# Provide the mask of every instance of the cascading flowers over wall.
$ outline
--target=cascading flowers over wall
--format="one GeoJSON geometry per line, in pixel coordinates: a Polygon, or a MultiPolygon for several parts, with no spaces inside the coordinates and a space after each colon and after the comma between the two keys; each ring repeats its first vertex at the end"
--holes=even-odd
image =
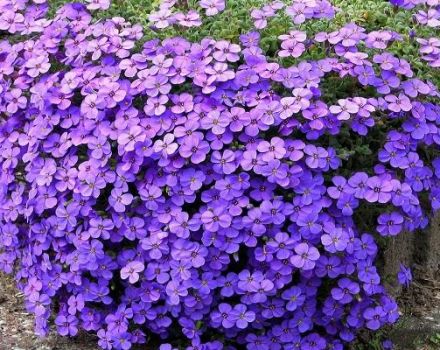
{"type": "MultiPolygon", "coordinates": [[[[416,78],[408,62],[385,51],[402,37],[386,29],[369,33],[352,22],[331,33],[321,32],[312,37],[297,29],[280,36],[279,58],[267,55],[259,45],[260,34],[256,31],[241,35],[239,43],[208,38],[194,44],[181,37],[147,41],[139,51],[135,49],[142,38],[142,27],[117,18],[96,22],[83,4],[68,4],[59,9],[53,19],[46,17],[48,6],[42,1],[0,1],[0,30],[15,36],[0,41],[0,269],[13,274],[26,299],[26,308],[35,314],[37,334],[47,334],[51,315],[60,335],[75,336],[80,329],[97,334],[102,349],[130,349],[133,344],[148,344],[161,350],[186,349],[313,350],[342,349],[363,329],[377,330],[398,320],[398,307],[383,286],[375,263],[378,252],[377,238],[426,227],[430,211],[440,209],[440,109],[436,86],[416,78]],[[357,160],[340,151],[339,145],[356,140],[372,146],[376,153],[357,160]],[[328,91],[347,82],[355,94],[328,101],[328,91]],[[322,47],[326,58],[300,60],[312,47],[322,47]],[[373,227],[367,232],[368,211],[373,209],[373,227]],[[297,64],[280,64],[295,57],[297,64]]],[[[314,18],[331,18],[336,11],[328,1],[297,1],[283,9],[296,24],[314,18]]],[[[258,28],[284,6],[278,1],[251,12],[258,28]]],[[[202,9],[222,11],[221,1],[203,1],[202,9]]],[[[89,10],[108,8],[108,1],[88,1],[89,10]]],[[[399,279],[407,283],[411,273],[403,266],[399,279]]]]}

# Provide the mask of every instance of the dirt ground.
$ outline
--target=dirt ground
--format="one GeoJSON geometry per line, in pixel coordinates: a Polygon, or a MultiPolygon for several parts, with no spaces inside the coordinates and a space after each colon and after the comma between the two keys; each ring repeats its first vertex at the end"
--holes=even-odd
{"type": "Polygon", "coordinates": [[[34,335],[34,321],[33,316],[26,312],[24,305],[22,296],[15,287],[14,281],[10,277],[0,273],[0,350],[96,350],[100,349],[96,345],[96,339],[91,336],[86,334],[82,334],[73,339],[57,336],[54,329],[47,338],[40,338],[34,335]]]}

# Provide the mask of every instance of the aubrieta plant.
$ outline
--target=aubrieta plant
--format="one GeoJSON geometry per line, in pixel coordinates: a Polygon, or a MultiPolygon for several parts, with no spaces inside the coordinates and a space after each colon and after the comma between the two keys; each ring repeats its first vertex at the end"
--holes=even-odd
{"type": "MultiPolygon", "coordinates": [[[[142,38],[142,26],[130,24],[120,17],[95,22],[89,10],[108,8],[108,1],[98,0],[63,5],[52,19],[46,17],[48,6],[43,0],[0,0],[0,28],[5,36],[0,43],[0,222],[0,269],[14,274],[29,311],[35,314],[37,335],[46,335],[52,315],[59,334],[74,337],[81,329],[98,335],[101,349],[130,349],[134,343],[161,350],[194,349],[305,350],[343,349],[363,329],[377,330],[398,320],[398,308],[381,283],[376,263],[379,239],[426,227],[431,212],[440,208],[440,118],[439,93],[434,85],[416,78],[408,62],[385,51],[401,37],[392,31],[382,30],[369,33],[354,23],[311,37],[297,28],[280,36],[280,48],[274,58],[260,48],[260,34],[256,31],[241,35],[239,43],[208,38],[192,43],[181,37],[147,41],[138,52],[134,49],[142,38]],[[357,143],[371,144],[374,154],[341,153],[341,147],[357,143]],[[305,60],[300,57],[319,46],[328,55],[323,59],[305,60]],[[338,99],[330,100],[328,91],[339,87],[338,99]]],[[[335,15],[328,1],[298,0],[283,9],[293,22],[335,15]]],[[[222,10],[222,1],[201,1],[200,5],[212,14],[222,10]]],[[[407,285],[412,277],[404,266],[398,279],[407,285]]],[[[281,2],[273,2],[262,12],[280,11],[281,2]]],[[[263,26],[255,11],[256,28],[263,26]]]]}

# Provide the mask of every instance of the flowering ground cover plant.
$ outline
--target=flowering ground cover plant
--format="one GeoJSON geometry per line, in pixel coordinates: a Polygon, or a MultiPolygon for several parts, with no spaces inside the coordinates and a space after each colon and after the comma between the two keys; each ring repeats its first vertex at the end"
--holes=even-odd
{"type": "MultiPolygon", "coordinates": [[[[376,263],[379,239],[426,227],[431,212],[440,208],[439,94],[434,84],[417,78],[408,62],[386,50],[404,39],[400,33],[379,28],[371,32],[351,22],[333,31],[312,34],[297,26],[313,19],[331,20],[338,10],[326,0],[265,3],[249,13],[256,29],[242,34],[238,42],[207,37],[194,43],[182,37],[143,41],[143,28],[118,17],[95,22],[90,11],[107,9],[108,0],[63,5],[50,19],[45,1],[1,1],[0,29],[6,36],[0,43],[0,165],[0,269],[15,275],[19,287],[25,294],[27,309],[35,314],[37,334],[47,334],[51,315],[60,335],[74,336],[82,329],[97,334],[102,349],[130,349],[133,344],[147,344],[161,350],[184,349],[296,349],[309,350],[342,349],[363,329],[377,330],[398,320],[398,307],[382,285],[376,263]],[[273,55],[262,49],[260,32],[275,16],[287,16],[294,27],[278,36],[279,49],[273,55]],[[318,49],[325,57],[313,57],[318,49]]],[[[167,1],[151,17],[156,30],[193,23],[200,15],[172,11],[175,2],[167,1]]],[[[220,1],[200,1],[207,17],[226,10],[227,3],[220,1]]],[[[411,281],[411,270],[402,265],[398,278],[405,285],[411,281]]]]}

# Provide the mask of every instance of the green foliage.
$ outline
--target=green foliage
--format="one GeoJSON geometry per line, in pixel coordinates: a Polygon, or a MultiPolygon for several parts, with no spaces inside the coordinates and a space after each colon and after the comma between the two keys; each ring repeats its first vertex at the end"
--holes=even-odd
{"type": "Polygon", "coordinates": [[[430,344],[435,345],[440,347],[440,333],[435,333],[437,334],[433,334],[429,339],[430,344]]]}

